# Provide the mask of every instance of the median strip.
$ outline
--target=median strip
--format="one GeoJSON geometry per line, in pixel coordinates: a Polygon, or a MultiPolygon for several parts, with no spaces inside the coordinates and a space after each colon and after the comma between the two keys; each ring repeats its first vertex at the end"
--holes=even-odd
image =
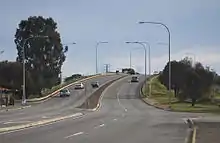
{"type": "Polygon", "coordinates": [[[111,81],[110,81],[103,85],[98,89],[96,91],[92,93],[90,97],[86,99],[86,100],[83,104],[78,107],[79,108],[88,109],[94,111],[96,111],[100,106],[100,98],[102,94],[103,91],[110,85],[114,82],[120,79],[125,77],[126,76],[128,75],[125,75],[111,81]]]}
{"type": "Polygon", "coordinates": [[[13,131],[19,130],[27,128],[29,128],[37,126],[49,124],[51,123],[60,121],[66,119],[75,117],[79,117],[83,115],[83,113],[76,113],[74,114],[61,117],[59,117],[51,119],[43,120],[30,123],[26,124],[13,126],[9,127],[0,128],[0,133],[3,133],[13,131]]]}

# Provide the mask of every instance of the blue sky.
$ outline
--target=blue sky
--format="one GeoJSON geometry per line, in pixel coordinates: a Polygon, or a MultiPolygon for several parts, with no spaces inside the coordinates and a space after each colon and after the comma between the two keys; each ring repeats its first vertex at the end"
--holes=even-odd
{"type": "MultiPolygon", "coordinates": [[[[76,73],[80,73],[87,74],[95,72],[95,46],[97,41],[108,41],[108,44],[103,44],[99,46],[99,72],[103,71],[103,64],[111,64],[111,70],[129,66],[129,53],[131,49],[141,47],[138,45],[130,45],[123,43],[126,41],[146,41],[150,43],[151,47],[152,67],[152,71],[157,70],[162,70],[168,58],[168,45],[158,45],[159,42],[168,43],[167,31],[161,26],[145,24],[141,25],[137,24],[138,21],[157,21],[167,24],[171,32],[171,58],[177,60],[183,58],[188,53],[193,53],[197,61],[201,61],[204,65],[209,65],[220,73],[220,12],[220,0],[64,0],[0,0],[0,16],[2,20],[0,30],[0,49],[6,51],[0,56],[0,60],[15,60],[17,53],[15,45],[13,41],[16,28],[20,20],[26,19],[30,16],[37,16],[52,17],[58,24],[58,29],[62,37],[62,43],[76,42],[76,45],[71,45],[67,55],[67,59],[64,64],[63,69],[64,77],[76,73]]],[[[132,53],[132,66],[140,72],[144,71],[144,55],[143,50],[134,50],[132,53]]]]}

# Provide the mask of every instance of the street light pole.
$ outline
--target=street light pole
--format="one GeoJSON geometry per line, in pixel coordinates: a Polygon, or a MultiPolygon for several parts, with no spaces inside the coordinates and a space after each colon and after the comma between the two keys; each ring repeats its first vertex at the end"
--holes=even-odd
{"type": "Polygon", "coordinates": [[[101,44],[105,44],[109,42],[97,42],[96,47],[96,74],[98,74],[98,46],[101,44]]]}
{"type": "Polygon", "coordinates": [[[22,85],[23,90],[22,103],[22,105],[25,105],[26,103],[26,91],[25,93],[26,87],[26,83],[25,79],[26,81],[25,66],[25,47],[26,43],[29,39],[36,38],[48,38],[48,36],[31,36],[25,39],[22,48],[19,44],[18,47],[19,45],[22,49],[23,54],[22,52],[23,58],[22,60],[23,64],[23,87],[22,85]]]}
{"type": "MultiPolygon", "coordinates": [[[[148,60],[149,72],[149,76],[151,76],[151,48],[149,43],[147,42],[140,42],[146,44],[148,47],[148,60]]],[[[151,95],[151,84],[149,84],[149,93],[148,93],[150,97],[151,95]]]]}
{"type": "MultiPolygon", "coordinates": [[[[148,64],[149,72],[149,76],[151,76],[151,48],[149,43],[147,42],[135,42],[133,43],[138,43],[138,44],[142,43],[147,45],[148,47],[148,64]]],[[[151,93],[151,84],[149,84],[149,93],[148,93],[150,97],[151,93]]],[[[146,49],[146,47],[144,48],[146,49]]],[[[145,51],[146,51],[147,50],[145,50],[145,51]]],[[[131,51],[130,52],[131,54],[131,51]]],[[[131,57],[130,58],[131,60],[131,57]]],[[[145,61],[146,61],[146,60],[145,59],[145,61]]],[[[145,78],[146,78],[146,77],[145,76],[145,78]]]]}
{"type": "Polygon", "coordinates": [[[131,68],[131,50],[130,53],[130,59],[129,57],[130,61],[130,70],[131,68]]]}
{"type": "Polygon", "coordinates": [[[145,22],[142,21],[138,23],[141,24],[149,24],[160,25],[166,28],[167,32],[168,32],[168,36],[169,48],[169,105],[171,108],[171,61],[170,63],[171,59],[171,36],[170,31],[168,27],[168,26],[163,23],[159,22],[145,22]]]}
{"type": "MultiPolygon", "coordinates": [[[[60,77],[60,83],[61,85],[63,81],[62,78],[62,68],[61,66],[60,77]]],[[[63,46],[74,45],[77,43],[73,42],[71,43],[62,44],[63,46]]]]}
{"type": "MultiPolygon", "coordinates": [[[[1,103],[2,99],[2,92],[1,90],[0,97],[0,106],[2,109],[2,101],[1,103]]],[[[2,50],[1,52],[0,50],[0,55],[4,53],[4,50],[2,50]]]]}
{"type": "MultiPolygon", "coordinates": [[[[145,55],[145,61],[144,59],[145,63],[145,67],[144,65],[145,68],[145,82],[147,78],[146,77],[147,77],[146,74],[146,49],[145,45],[141,42],[125,42],[128,44],[133,44],[134,43],[139,44],[143,47],[145,55]]],[[[146,81],[145,84],[145,89],[147,89],[146,86],[146,81]]]]}

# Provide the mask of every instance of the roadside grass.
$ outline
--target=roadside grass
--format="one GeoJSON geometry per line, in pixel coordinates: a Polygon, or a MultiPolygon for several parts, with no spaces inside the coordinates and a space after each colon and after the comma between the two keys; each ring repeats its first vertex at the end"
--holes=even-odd
{"type": "MultiPolygon", "coordinates": [[[[158,76],[153,76],[147,81],[148,85],[146,90],[144,85],[141,92],[145,94],[144,95],[145,100],[149,100],[158,106],[158,105],[162,107],[168,107],[169,105],[169,99],[170,97],[171,105],[170,107],[172,111],[185,112],[205,112],[216,113],[220,113],[220,109],[217,105],[210,102],[196,103],[195,107],[191,106],[191,102],[179,102],[177,98],[174,97],[174,93],[172,90],[171,93],[169,93],[165,86],[160,83],[157,77],[158,76]],[[151,92],[150,96],[148,96],[149,90],[149,85],[151,82],[151,92]]],[[[220,99],[220,93],[215,92],[215,98],[220,99]]]]}
{"type": "Polygon", "coordinates": [[[213,103],[198,103],[193,107],[192,108],[191,103],[187,103],[185,102],[183,103],[173,103],[171,107],[172,110],[182,112],[189,112],[204,113],[220,113],[220,108],[216,105],[211,104],[213,103]]]}

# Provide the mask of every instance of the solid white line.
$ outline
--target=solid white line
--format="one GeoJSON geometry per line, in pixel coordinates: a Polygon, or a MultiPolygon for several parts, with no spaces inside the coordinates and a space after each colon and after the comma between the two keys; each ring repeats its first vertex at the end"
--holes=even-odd
{"type": "Polygon", "coordinates": [[[119,97],[119,93],[117,93],[117,100],[119,104],[124,110],[126,113],[127,111],[127,110],[121,103],[119,97]]]}
{"type": "Polygon", "coordinates": [[[65,137],[63,138],[67,139],[71,137],[84,134],[84,132],[79,132],[65,137]]]}
{"type": "Polygon", "coordinates": [[[17,122],[17,124],[22,123],[27,123],[32,121],[10,121],[2,123],[5,125],[8,124],[12,124],[12,123],[16,124],[17,122]]]}
{"type": "MultiPolygon", "coordinates": [[[[52,125],[59,122],[62,122],[64,120],[60,120],[58,121],[49,123],[40,125],[34,126],[31,127],[18,129],[4,132],[0,132],[0,135],[7,134],[8,134],[21,131],[31,129],[35,129],[41,127],[52,125]]],[[[83,113],[82,115],[74,117],[73,119],[76,119],[85,117],[85,116],[83,113]]],[[[75,115],[74,113],[73,115],[75,115]]],[[[68,117],[67,119],[69,119],[68,117]]]]}
{"type": "Polygon", "coordinates": [[[46,118],[50,118],[46,116],[42,116],[41,118],[45,119],[46,118]]]}

